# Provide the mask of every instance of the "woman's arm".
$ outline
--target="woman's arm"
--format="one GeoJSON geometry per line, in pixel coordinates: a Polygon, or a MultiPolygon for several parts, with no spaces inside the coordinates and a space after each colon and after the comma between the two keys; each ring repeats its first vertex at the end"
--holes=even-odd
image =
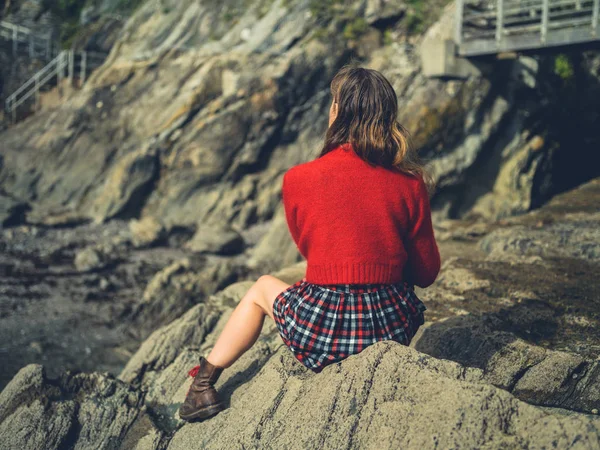
{"type": "Polygon", "coordinates": [[[405,242],[408,259],[404,272],[407,281],[423,288],[433,284],[439,272],[441,264],[439,250],[435,238],[432,222],[429,197],[426,186],[421,177],[419,177],[419,182],[412,205],[410,213],[411,218],[410,221],[411,225],[406,238],[405,242]]]}
{"type": "Polygon", "coordinates": [[[293,201],[293,196],[289,180],[289,170],[283,175],[282,190],[282,200],[284,207],[287,224],[290,233],[300,253],[306,258],[300,249],[299,244],[300,231],[297,225],[297,208],[293,201]]]}

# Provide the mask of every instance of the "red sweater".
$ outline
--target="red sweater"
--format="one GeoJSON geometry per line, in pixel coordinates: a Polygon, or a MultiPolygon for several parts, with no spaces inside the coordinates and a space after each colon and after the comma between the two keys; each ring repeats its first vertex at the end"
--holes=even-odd
{"type": "Polygon", "coordinates": [[[288,169],[283,178],[282,196],[288,227],[299,251],[307,260],[306,281],[317,284],[341,284],[394,283],[406,280],[420,287],[427,287],[434,282],[440,269],[440,257],[433,230],[428,192],[421,177],[415,177],[379,166],[373,167],[354,152],[349,144],[345,144],[320,157],[288,169]]]}

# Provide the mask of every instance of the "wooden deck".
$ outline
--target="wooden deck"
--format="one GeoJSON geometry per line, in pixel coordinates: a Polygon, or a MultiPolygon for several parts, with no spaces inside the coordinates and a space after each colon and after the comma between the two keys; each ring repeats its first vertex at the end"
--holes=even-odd
{"type": "Polygon", "coordinates": [[[540,48],[585,43],[600,40],[599,6],[600,0],[457,0],[455,38],[459,55],[466,57],[512,51],[529,50],[540,48]]]}

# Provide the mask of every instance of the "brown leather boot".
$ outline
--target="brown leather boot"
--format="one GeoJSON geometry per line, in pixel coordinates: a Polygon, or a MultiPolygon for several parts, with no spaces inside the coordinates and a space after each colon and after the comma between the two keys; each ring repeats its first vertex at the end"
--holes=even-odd
{"type": "Polygon", "coordinates": [[[225,408],[216,391],[214,385],[224,369],[222,367],[214,366],[207,361],[205,357],[200,357],[200,365],[193,368],[189,373],[194,379],[189,389],[184,402],[179,409],[179,415],[181,419],[188,421],[195,419],[204,419],[216,414],[225,408]]]}

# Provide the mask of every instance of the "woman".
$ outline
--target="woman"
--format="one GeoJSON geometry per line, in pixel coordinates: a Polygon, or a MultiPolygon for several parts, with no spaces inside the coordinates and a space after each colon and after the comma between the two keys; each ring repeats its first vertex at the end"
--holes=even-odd
{"type": "Polygon", "coordinates": [[[200,364],[189,372],[195,378],[178,413],[183,420],[210,417],[225,408],[213,386],[224,369],[229,367],[252,346],[260,334],[265,316],[274,320],[284,342],[302,364],[316,372],[379,341],[393,340],[407,346],[424,319],[423,312],[427,309],[414,293],[413,286],[427,287],[433,283],[440,269],[440,256],[433,232],[428,192],[432,184],[407,139],[407,133],[397,121],[397,97],[391,84],[378,71],[345,65],[331,82],[332,101],[324,146],[316,159],[293,167],[283,175],[282,195],[289,231],[300,252],[307,260],[306,276],[291,286],[270,275],[261,276],[240,301],[208,356],[200,358],[200,364]]]}

